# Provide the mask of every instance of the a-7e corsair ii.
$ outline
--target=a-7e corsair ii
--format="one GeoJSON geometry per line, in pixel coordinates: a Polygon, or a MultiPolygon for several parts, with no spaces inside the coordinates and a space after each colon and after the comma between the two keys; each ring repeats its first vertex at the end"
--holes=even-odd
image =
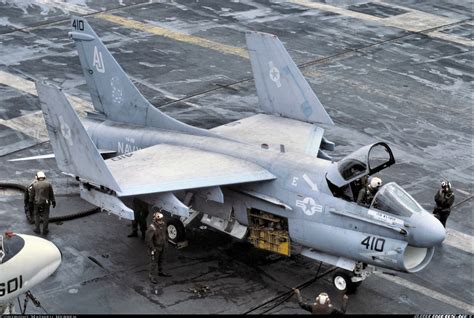
{"type": "Polygon", "coordinates": [[[382,142],[363,147],[335,163],[322,150],[333,150],[334,144],[323,138],[323,129],[314,123],[333,125],[332,120],[277,37],[273,35],[255,32],[247,33],[246,39],[261,109],[266,114],[260,114],[208,130],[193,127],[173,119],[152,106],[139,92],[84,18],[73,17],[70,36],[75,42],[96,113],[89,115],[81,122],[61,90],[43,83],[37,83],[37,89],[58,168],[79,180],[82,198],[125,219],[134,219],[129,199],[137,197],[176,216],[168,228],[171,238],[182,236],[183,224],[202,212],[201,222],[239,239],[247,239],[257,247],[286,255],[299,254],[343,268],[333,277],[336,288],[352,290],[378,266],[404,272],[416,272],[427,266],[433,255],[435,246],[445,239],[445,230],[439,221],[421,207],[411,196],[395,183],[387,183],[378,192],[369,209],[356,204],[357,180],[364,176],[373,174],[395,163],[390,147],[382,142]],[[116,151],[116,156],[104,161],[98,149],[116,151]],[[125,153],[122,145],[131,142],[135,151],[125,153]]]}

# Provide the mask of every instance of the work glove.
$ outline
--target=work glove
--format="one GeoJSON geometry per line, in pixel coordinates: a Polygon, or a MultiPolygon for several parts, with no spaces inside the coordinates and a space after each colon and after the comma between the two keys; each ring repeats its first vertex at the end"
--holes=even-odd
{"type": "Polygon", "coordinates": [[[56,204],[56,202],[54,201],[52,201],[52,207],[55,208],[56,204]]]}

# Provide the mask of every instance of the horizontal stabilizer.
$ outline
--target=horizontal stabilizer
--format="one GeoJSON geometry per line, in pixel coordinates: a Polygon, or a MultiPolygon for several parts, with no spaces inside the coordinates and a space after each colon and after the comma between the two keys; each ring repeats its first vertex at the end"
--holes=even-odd
{"type": "MultiPolygon", "coordinates": [[[[55,154],[53,153],[54,154],[49,154],[34,156],[7,160],[12,162],[21,161],[26,161],[35,160],[50,159],[55,158],[55,154]]],[[[110,155],[115,154],[118,152],[114,150],[98,150],[101,155],[110,155]]]]}
{"type": "Polygon", "coordinates": [[[254,78],[261,109],[266,113],[275,114],[294,119],[311,123],[319,123],[333,125],[333,122],[314,92],[276,35],[257,32],[247,32],[246,39],[254,78]]]}
{"type": "Polygon", "coordinates": [[[50,159],[55,158],[54,152],[53,154],[37,155],[38,156],[24,157],[15,159],[11,159],[7,161],[13,162],[20,161],[40,160],[45,159],[50,159]]]}
{"type": "Polygon", "coordinates": [[[134,212],[123,203],[120,199],[113,195],[102,192],[92,188],[90,189],[85,188],[83,184],[80,184],[80,197],[86,201],[102,209],[119,216],[119,218],[122,218],[130,220],[134,220],[134,212]]]}

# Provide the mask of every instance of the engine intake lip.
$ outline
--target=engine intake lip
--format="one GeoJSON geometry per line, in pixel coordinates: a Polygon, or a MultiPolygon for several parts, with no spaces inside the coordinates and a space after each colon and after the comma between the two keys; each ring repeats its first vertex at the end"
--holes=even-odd
{"type": "Polygon", "coordinates": [[[405,250],[403,256],[403,265],[406,271],[410,273],[414,273],[419,271],[425,268],[429,263],[433,257],[435,248],[434,247],[426,248],[415,247],[408,245],[405,250]]]}

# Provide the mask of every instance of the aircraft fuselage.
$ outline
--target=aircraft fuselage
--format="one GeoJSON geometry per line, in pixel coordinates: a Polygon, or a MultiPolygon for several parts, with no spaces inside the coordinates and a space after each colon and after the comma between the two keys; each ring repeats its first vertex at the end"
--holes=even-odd
{"type": "MultiPolygon", "coordinates": [[[[326,173],[331,165],[335,163],[300,153],[281,152],[280,145],[268,145],[268,149],[252,144],[247,144],[217,137],[197,136],[146,127],[140,127],[114,122],[85,121],[85,125],[91,138],[99,149],[116,150],[118,155],[163,143],[199,149],[243,159],[257,164],[266,169],[276,176],[276,180],[258,183],[252,183],[229,187],[224,191],[226,203],[231,204],[235,219],[241,224],[248,225],[248,210],[253,208],[286,218],[288,222],[288,230],[292,243],[300,244],[304,248],[312,248],[325,253],[339,255],[343,258],[403,271],[416,271],[427,265],[433,253],[433,246],[439,242],[440,236],[432,232],[439,222],[426,211],[408,218],[403,216],[395,216],[376,210],[363,207],[356,204],[333,196],[326,180],[326,173]],[[284,206],[274,204],[248,193],[261,195],[276,199],[284,204],[284,206]]],[[[201,202],[202,212],[214,209],[213,203],[201,202]]]]}

